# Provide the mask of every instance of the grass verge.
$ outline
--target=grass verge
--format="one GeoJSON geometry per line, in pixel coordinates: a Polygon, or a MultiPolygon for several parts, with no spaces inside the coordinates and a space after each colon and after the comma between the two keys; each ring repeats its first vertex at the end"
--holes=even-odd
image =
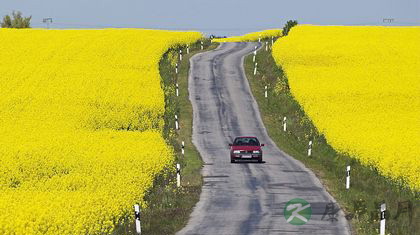
{"type": "Polygon", "coordinates": [[[403,186],[397,184],[391,180],[380,175],[374,168],[360,164],[355,158],[336,152],[327,142],[324,136],[320,134],[291,93],[289,88],[288,81],[283,72],[275,63],[270,50],[266,51],[265,46],[258,51],[256,58],[258,65],[258,73],[254,75],[253,53],[246,57],[244,67],[253,94],[258,104],[263,121],[271,138],[282,150],[302,162],[315,173],[327,189],[340,204],[353,228],[353,234],[379,234],[380,204],[385,201],[387,209],[386,234],[416,234],[416,231],[420,231],[419,210],[419,193],[411,191],[403,186]],[[349,190],[345,190],[346,166],[351,165],[351,186],[349,190]],[[311,139],[313,142],[312,155],[308,158],[308,144],[311,139]],[[283,117],[287,117],[287,131],[283,132],[283,117]],[[267,86],[268,98],[264,96],[265,86],[267,86]]]}
{"type": "MultiPolygon", "coordinates": [[[[209,50],[216,48],[216,44],[211,44],[209,39],[204,42],[204,50],[201,50],[201,44],[197,44],[191,45],[189,54],[187,54],[186,48],[175,48],[167,52],[162,58],[159,65],[160,73],[162,78],[161,85],[165,94],[165,125],[163,133],[164,137],[169,145],[173,146],[175,155],[175,162],[181,164],[181,187],[177,189],[176,184],[175,166],[166,170],[156,177],[153,186],[144,197],[149,206],[143,210],[141,214],[142,234],[161,235],[174,234],[185,226],[188,220],[193,208],[198,201],[201,191],[202,182],[201,169],[203,163],[201,157],[192,142],[192,106],[189,100],[188,89],[189,60],[194,54],[209,50]],[[175,115],[178,115],[180,130],[175,130],[175,115]],[[185,144],[185,154],[182,155],[181,150],[182,140],[185,144]],[[179,92],[179,96],[176,96],[176,84],[178,84],[179,92]],[[182,49],[182,60],[179,60],[179,50],[182,49]],[[175,71],[175,63],[178,63],[178,75],[175,71]]],[[[117,229],[115,234],[136,234],[134,223],[130,223],[117,229]]]]}

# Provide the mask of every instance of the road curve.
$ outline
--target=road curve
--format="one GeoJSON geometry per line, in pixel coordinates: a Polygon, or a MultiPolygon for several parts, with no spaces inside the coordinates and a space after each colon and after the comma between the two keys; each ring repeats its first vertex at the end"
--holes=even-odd
{"type": "Polygon", "coordinates": [[[178,234],[209,234],[213,235],[230,234],[350,234],[350,229],[342,211],[337,212],[337,221],[330,222],[328,213],[322,220],[327,203],[336,202],[326,191],[316,176],[301,163],[281,151],[269,137],[260,116],[257,104],[251,92],[243,67],[244,56],[252,52],[257,43],[242,43],[223,43],[216,50],[197,54],[190,59],[189,87],[189,95],[193,108],[193,142],[202,156],[205,163],[202,171],[204,182],[200,200],[195,207],[188,223],[178,234]],[[266,145],[263,149],[265,163],[240,163],[230,164],[228,143],[232,142],[236,135],[255,135],[266,145]],[[312,209],[312,217],[305,225],[292,225],[286,222],[283,212],[286,203],[293,198],[300,198],[310,202],[312,209]]]}

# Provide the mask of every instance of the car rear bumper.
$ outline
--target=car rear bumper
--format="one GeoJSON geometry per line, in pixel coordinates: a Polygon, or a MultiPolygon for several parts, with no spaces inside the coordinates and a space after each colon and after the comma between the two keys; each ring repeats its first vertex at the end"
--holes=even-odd
{"type": "Polygon", "coordinates": [[[231,154],[231,159],[237,160],[241,159],[246,160],[258,159],[262,158],[262,154],[231,154]]]}

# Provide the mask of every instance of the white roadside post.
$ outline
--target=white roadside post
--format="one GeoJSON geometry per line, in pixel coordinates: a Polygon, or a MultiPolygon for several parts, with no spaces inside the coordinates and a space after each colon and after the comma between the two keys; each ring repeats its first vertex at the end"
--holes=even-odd
{"type": "Polygon", "coordinates": [[[350,168],[351,170],[350,166],[347,166],[346,171],[346,189],[348,190],[350,187],[350,168]]]}
{"type": "Polygon", "coordinates": [[[183,140],[182,143],[181,149],[183,157],[185,153],[185,149],[184,151],[185,147],[185,144],[183,140]]]}
{"type": "Polygon", "coordinates": [[[254,49],[253,62],[255,63],[257,51],[257,47],[256,45],[254,49]]]}
{"type": "Polygon", "coordinates": [[[285,133],[287,129],[286,124],[287,126],[286,121],[286,117],[284,117],[283,122],[283,130],[285,133]]]}
{"type": "Polygon", "coordinates": [[[177,187],[180,187],[181,182],[180,169],[181,171],[180,166],[180,165],[178,162],[176,165],[177,182],[177,187]]]}
{"type": "Polygon", "coordinates": [[[135,218],[136,230],[137,234],[141,234],[141,230],[140,213],[140,208],[139,204],[135,204],[134,206],[135,214],[135,218]]]}
{"type": "Polygon", "coordinates": [[[274,38],[272,35],[271,40],[271,45],[273,48],[274,41],[273,37],[274,38]]]}
{"type": "Polygon", "coordinates": [[[175,68],[176,74],[178,74],[178,66],[177,62],[175,68]]]}
{"type": "Polygon", "coordinates": [[[177,82],[176,84],[176,95],[178,98],[179,94],[179,86],[177,82]]]}
{"type": "Polygon", "coordinates": [[[266,42],[265,50],[268,51],[268,42],[266,42]]]}
{"type": "Polygon", "coordinates": [[[312,152],[312,141],[309,141],[308,155],[308,157],[310,157],[312,152]]]}
{"type": "Polygon", "coordinates": [[[204,47],[203,46],[203,41],[201,41],[201,49],[202,51],[204,47]]]}
{"type": "Polygon", "coordinates": [[[385,235],[385,224],[386,218],[385,220],[386,210],[386,205],[384,202],[382,205],[381,203],[380,212],[381,210],[380,219],[380,235],[385,235]]]}
{"type": "Polygon", "coordinates": [[[256,75],[257,69],[257,61],[255,64],[254,71],[254,75],[256,75]]]}
{"type": "Polygon", "coordinates": [[[176,114],[175,116],[175,126],[176,130],[180,130],[179,129],[178,117],[176,114]]]}
{"type": "Polygon", "coordinates": [[[268,97],[267,86],[265,86],[265,93],[264,94],[266,99],[268,97]]]}
{"type": "Polygon", "coordinates": [[[187,54],[189,54],[189,44],[187,44],[187,54]]]}
{"type": "Polygon", "coordinates": [[[181,62],[182,60],[182,49],[180,49],[179,52],[179,58],[181,62]]]}
{"type": "Polygon", "coordinates": [[[261,42],[261,35],[259,35],[259,42],[261,42]]]}

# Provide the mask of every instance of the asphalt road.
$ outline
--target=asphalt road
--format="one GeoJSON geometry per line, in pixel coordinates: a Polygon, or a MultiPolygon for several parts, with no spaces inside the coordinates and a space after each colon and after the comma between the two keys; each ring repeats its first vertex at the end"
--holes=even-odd
{"type": "Polygon", "coordinates": [[[301,163],[281,151],[269,137],[260,116],[257,104],[250,90],[248,82],[243,69],[244,56],[252,52],[257,43],[226,43],[222,44],[215,50],[198,54],[190,58],[189,89],[190,97],[193,107],[193,141],[202,156],[205,163],[202,172],[204,179],[204,184],[199,201],[194,210],[186,227],[177,234],[209,234],[214,235],[231,234],[350,234],[349,225],[341,210],[327,210],[328,214],[322,219],[328,204],[335,201],[327,192],[315,175],[301,163]],[[265,163],[230,163],[228,143],[232,143],[235,136],[248,135],[257,136],[261,143],[267,145],[263,149],[265,163]],[[287,223],[284,214],[284,209],[287,202],[295,198],[302,198],[311,204],[312,216],[305,225],[294,225],[287,223]]]}

